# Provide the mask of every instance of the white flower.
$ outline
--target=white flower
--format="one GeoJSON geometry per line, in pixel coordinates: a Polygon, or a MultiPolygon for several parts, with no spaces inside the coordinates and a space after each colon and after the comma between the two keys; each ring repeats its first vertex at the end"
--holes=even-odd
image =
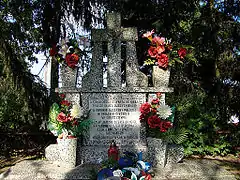
{"type": "Polygon", "coordinates": [[[239,120],[236,114],[230,117],[230,121],[228,121],[228,123],[232,123],[235,124],[239,123],[239,120]]]}
{"type": "Polygon", "coordinates": [[[82,111],[79,105],[74,104],[71,110],[70,111],[71,115],[73,118],[77,117],[82,116],[82,111]]]}
{"type": "Polygon", "coordinates": [[[162,105],[157,109],[157,113],[159,117],[163,119],[167,119],[171,114],[172,116],[172,110],[170,106],[166,105],[162,105]]]}

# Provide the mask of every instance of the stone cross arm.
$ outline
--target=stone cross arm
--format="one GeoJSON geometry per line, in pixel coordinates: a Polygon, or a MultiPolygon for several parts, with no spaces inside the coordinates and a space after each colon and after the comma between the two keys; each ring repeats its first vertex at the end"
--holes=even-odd
{"type": "Polygon", "coordinates": [[[93,29],[92,32],[92,40],[100,42],[107,41],[107,42],[112,40],[113,39],[118,39],[122,41],[137,41],[138,39],[137,33],[137,29],[135,28],[122,28],[118,29],[93,29]]]}
{"type": "Polygon", "coordinates": [[[95,41],[108,41],[108,42],[112,40],[131,41],[138,41],[137,30],[136,28],[122,28],[121,25],[121,15],[117,13],[108,13],[106,19],[107,17],[107,29],[96,29],[92,30],[92,40],[95,41]]]}

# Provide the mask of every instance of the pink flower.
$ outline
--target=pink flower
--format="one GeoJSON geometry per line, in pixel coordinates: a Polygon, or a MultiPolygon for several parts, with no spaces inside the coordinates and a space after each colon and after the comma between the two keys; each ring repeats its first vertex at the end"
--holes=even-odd
{"type": "Polygon", "coordinates": [[[160,132],[166,132],[167,130],[168,129],[162,128],[160,128],[160,132]]]}
{"type": "Polygon", "coordinates": [[[69,114],[68,113],[66,122],[69,122],[73,120],[73,117],[69,114]]]}
{"type": "Polygon", "coordinates": [[[150,31],[152,32],[149,31],[145,33],[144,33],[142,37],[144,38],[148,38],[151,42],[152,40],[152,35],[154,34],[154,30],[150,31]]]}
{"type": "Polygon", "coordinates": [[[66,115],[62,112],[58,114],[57,119],[59,122],[68,122],[68,119],[66,115]]]}
{"type": "Polygon", "coordinates": [[[158,66],[160,67],[167,68],[168,64],[168,56],[165,54],[161,54],[157,56],[158,66]]]}
{"type": "Polygon", "coordinates": [[[159,46],[155,49],[157,49],[157,53],[160,54],[165,51],[165,47],[162,45],[159,46]]]}
{"type": "Polygon", "coordinates": [[[157,48],[152,46],[150,46],[148,50],[148,53],[150,57],[155,58],[158,53],[157,48]]]}
{"type": "Polygon", "coordinates": [[[165,38],[157,36],[156,36],[152,39],[152,43],[158,45],[156,46],[165,45],[165,38]]]}

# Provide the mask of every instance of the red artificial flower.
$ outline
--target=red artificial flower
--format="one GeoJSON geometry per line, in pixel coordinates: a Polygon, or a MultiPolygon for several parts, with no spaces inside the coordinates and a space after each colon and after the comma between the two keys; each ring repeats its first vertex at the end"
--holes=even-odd
{"type": "Polygon", "coordinates": [[[178,50],[178,54],[181,59],[182,59],[186,56],[187,52],[187,49],[185,48],[181,48],[178,50]]]}
{"type": "Polygon", "coordinates": [[[63,93],[60,93],[59,96],[62,100],[63,99],[67,96],[63,93]]]}
{"type": "Polygon", "coordinates": [[[59,103],[62,105],[66,106],[70,106],[72,104],[70,102],[66,100],[63,100],[59,103]]]}
{"type": "Polygon", "coordinates": [[[143,114],[148,114],[150,111],[151,105],[147,102],[143,104],[142,104],[140,108],[140,112],[143,114]]]}
{"type": "Polygon", "coordinates": [[[150,116],[148,119],[148,124],[150,128],[156,128],[160,126],[161,120],[157,115],[152,115],[154,116],[150,116]]]}
{"type": "Polygon", "coordinates": [[[168,128],[171,128],[172,127],[172,123],[169,121],[161,121],[160,126],[160,132],[166,132],[168,128]]]}
{"type": "Polygon", "coordinates": [[[162,96],[161,92],[157,92],[156,94],[158,99],[159,98],[162,96]]]}
{"type": "Polygon", "coordinates": [[[73,126],[77,126],[78,125],[78,121],[76,120],[74,120],[72,124],[73,126]]]}
{"type": "Polygon", "coordinates": [[[152,180],[151,174],[147,174],[145,178],[143,179],[146,180],[152,180]]]}
{"type": "Polygon", "coordinates": [[[59,122],[68,122],[68,119],[66,115],[62,112],[58,114],[57,119],[59,122]]]}
{"type": "Polygon", "coordinates": [[[173,126],[171,122],[169,121],[164,121],[163,124],[164,128],[166,128],[167,129],[172,127],[173,126]]]}
{"type": "Polygon", "coordinates": [[[141,121],[145,120],[145,118],[146,114],[140,114],[139,120],[141,121]]]}
{"type": "Polygon", "coordinates": [[[152,43],[157,45],[158,46],[166,44],[165,43],[165,38],[157,36],[156,36],[152,39],[152,43]]]}
{"type": "Polygon", "coordinates": [[[157,113],[157,109],[155,108],[151,108],[151,112],[155,114],[157,113]]]}
{"type": "Polygon", "coordinates": [[[157,49],[156,47],[150,46],[148,50],[148,53],[150,57],[155,58],[157,54],[158,54],[157,49]]]}
{"type": "Polygon", "coordinates": [[[68,53],[65,58],[67,65],[71,68],[75,68],[78,63],[79,59],[79,56],[76,54],[74,54],[68,53]]]}
{"type": "Polygon", "coordinates": [[[66,122],[69,122],[73,120],[72,116],[69,114],[68,114],[66,122]]]}
{"type": "Polygon", "coordinates": [[[157,56],[158,66],[160,67],[167,68],[168,64],[168,56],[165,54],[161,54],[157,56]]]}
{"type": "Polygon", "coordinates": [[[55,44],[54,44],[50,50],[49,51],[50,56],[55,56],[57,53],[57,48],[55,44]]]}
{"type": "Polygon", "coordinates": [[[171,44],[168,44],[166,47],[167,50],[171,51],[173,47],[172,46],[171,44]]]}
{"type": "Polygon", "coordinates": [[[161,129],[160,127],[160,132],[166,132],[168,130],[162,127],[161,129]]]}
{"type": "Polygon", "coordinates": [[[152,100],[151,104],[158,104],[159,103],[159,99],[157,98],[156,98],[152,100]]]}
{"type": "Polygon", "coordinates": [[[155,49],[157,49],[157,53],[160,54],[165,51],[165,47],[162,45],[159,46],[155,49]]]}

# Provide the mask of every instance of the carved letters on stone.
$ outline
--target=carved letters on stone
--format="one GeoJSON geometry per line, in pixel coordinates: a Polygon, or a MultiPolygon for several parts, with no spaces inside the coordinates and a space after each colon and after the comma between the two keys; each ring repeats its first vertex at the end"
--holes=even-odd
{"type": "Polygon", "coordinates": [[[108,145],[111,140],[115,140],[119,145],[124,146],[133,146],[140,141],[140,129],[141,125],[139,119],[140,111],[139,113],[139,108],[142,103],[144,103],[144,94],[134,94],[130,95],[126,93],[117,94],[113,94],[107,93],[109,94],[92,94],[89,100],[89,107],[91,110],[91,118],[96,120],[92,127],[90,131],[90,140],[92,144],[99,145],[108,145]]]}

